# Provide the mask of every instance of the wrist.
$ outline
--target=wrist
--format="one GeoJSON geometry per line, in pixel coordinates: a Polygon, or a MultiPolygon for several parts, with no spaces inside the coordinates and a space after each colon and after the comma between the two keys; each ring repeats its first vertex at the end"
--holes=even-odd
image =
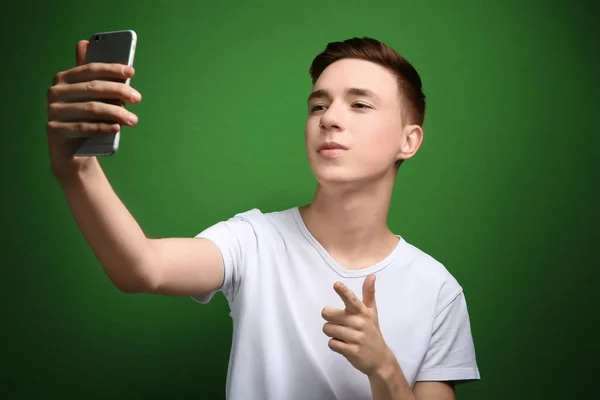
{"type": "Polygon", "coordinates": [[[73,187],[78,187],[90,176],[97,175],[102,170],[98,162],[95,158],[90,157],[90,158],[82,162],[73,162],[66,166],[56,167],[52,166],[52,172],[55,178],[64,191],[73,187]]]}
{"type": "Polygon", "coordinates": [[[368,376],[369,381],[371,388],[373,399],[378,400],[383,399],[414,400],[414,396],[411,387],[408,383],[395,356],[390,349],[380,364],[368,376]]]}
{"type": "Polygon", "coordinates": [[[392,351],[388,350],[385,356],[382,360],[379,365],[374,368],[372,372],[368,375],[370,379],[384,380],[388,380],[399,372],[400,368],[398,363],[392,351]]]}

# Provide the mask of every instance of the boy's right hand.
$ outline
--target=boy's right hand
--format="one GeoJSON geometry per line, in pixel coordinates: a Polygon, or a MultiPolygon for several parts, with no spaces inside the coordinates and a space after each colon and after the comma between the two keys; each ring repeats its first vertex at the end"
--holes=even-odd
{"type": "Polygon", "coordinates": [[[79,173],[94,157],[73,156],[83,136],[110,134],[120,131],[122,125],[132,126],[137,124],[137,117],[123,107],[102,102],[103,99],[119,99],[126,103],[138,103],[142,100],[139,92],[124,83],[107,81],[107,79],[125,79],[134,75],[134,68],[120,64],[94,63],[84,64],[89,41],[82,40],[77,43],[76,54],[76,67],[56,74],[52,85],[47,92],[47,114],[48,120],[46,128],[52,171],[55,177],[61,179],[79,173]]]}

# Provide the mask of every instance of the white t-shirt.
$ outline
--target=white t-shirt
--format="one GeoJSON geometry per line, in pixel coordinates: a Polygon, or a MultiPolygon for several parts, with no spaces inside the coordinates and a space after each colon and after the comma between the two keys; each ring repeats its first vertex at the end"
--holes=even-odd
{"type": "MultiPolygon", "coordinates": [[[[371,273],[377,274],[375,296],[382,335],[398,361],[408,383],[413,386],[416,381],[427,380],[445,381],[454,380],[466,381],[480,378],[463,289],[443,265],[402,238],[393,252],[381,262],[362,270],[345,270],[336,262],[311,234],[304,223],[298,209],[294,208],[268,214],[254,208],[212,226],[195,236],[212,240],[221,249],[225,267],[225,281],[221,290],[229,303],[233,325],[233,336],[227,376],[226,395],[228,399],[260,400],[315,399],[372,399],[368,377],[353,367],[345,358],[328,347],[329,337],[322,332],[324,321],[320,313],[326,305],[344,309],[344,303],[332,287],[336,281],[344,282],[361,300],[363,280],[371,273]]],[[[200,303],[208,303],[213,293],[192,297],[200,303]]]]}

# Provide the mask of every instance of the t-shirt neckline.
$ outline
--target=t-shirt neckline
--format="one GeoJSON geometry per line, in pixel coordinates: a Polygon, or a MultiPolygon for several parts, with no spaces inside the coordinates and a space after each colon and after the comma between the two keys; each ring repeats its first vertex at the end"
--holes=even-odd
{"type": "Polygon", "coordinates": [[[381,270],[393,262],[398,256],[398,255],[406,245],[405,240],[399,235],[394,235],[399,238],[399,242],[392,252],[385,258],[379,262],[369,267],[358,270],[348,270],[341,267],[323,246],[318,241],[311,233],[308,229],[303,220],[298,207],[292,207],[292,213],[297,224],[300,230],[309,243],[317,250],[328,265],[338,274],[343,277],[365,277],[372,273],[375,273],[381,270]]]}

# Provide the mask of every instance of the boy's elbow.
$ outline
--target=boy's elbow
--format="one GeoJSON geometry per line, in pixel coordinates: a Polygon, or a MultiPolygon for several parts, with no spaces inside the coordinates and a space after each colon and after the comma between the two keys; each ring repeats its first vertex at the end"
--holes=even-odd
{"type": "Polygon", "coordinates": [[[116,289],[123,293],[131,294],[142,293],[153,293],[157,285],[157,280],[153,273],[150,273],[152,269],[147,267],[146,269],[142,269],[145,273],[139,273],[120,279],[113,279],[112,282],[116,289]]]}

